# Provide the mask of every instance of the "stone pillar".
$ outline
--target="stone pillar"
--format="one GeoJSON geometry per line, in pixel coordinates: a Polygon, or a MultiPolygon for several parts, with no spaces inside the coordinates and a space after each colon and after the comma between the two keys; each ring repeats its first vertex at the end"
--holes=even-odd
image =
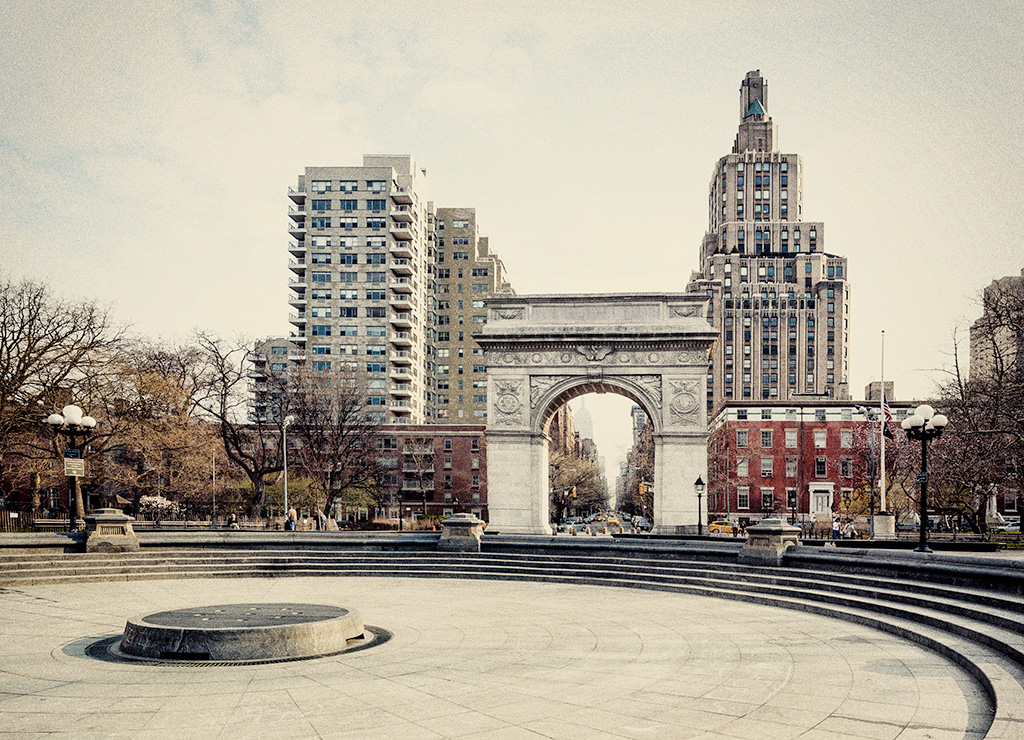
{"type": "Polygon", "coordinates": [[[653,534],[697,534],[698,502],[693,484],[699,476],[707,481],[707,449],[704,436],[685,433],[655,434],[655,477],[653,534]]]}
{"type": "Polygon", "coordinates": [[[489,529],[504,534],[528,534],[551,535],[552,531],[549,522],[549,476],[547,468],[547,439],[545,435],[528,432],[497,431],[487,430],[488,444],[488,499],[489,529]]]}
{"type": "Polygon", "coordinates": [[[782,519],[764,519],[756,524],[746,528],[747,539],[738,556],[738,562],[754,565],[773,566],[781,566],[784,553],[790,546],[799,545],[800,528],[787,523],[782,519]]]}
{"type": "Polygon", "coordinates": [[[438,550],[457,552],[481,552],[481,540],[484,529],[484,522],[472,514],[464,513],[459,513],[448,517],[442,522],[443,532],[438,544],[438,550]]]}
{"type": "Polygon", "coordinates": [[[134,552],[140,550],[140,545],[131,523],[134,519],[117,509],[111,508],[97,509],[91,514],[84,516],[87,535],[86,552],[134,552]]]}
{"type": "Polygon", "coordinates": [[[889,513],[882,512],[873,516],[873,538],[879,540],[894,540],[896,537],[895,522],[895,516],[889,513]]]}

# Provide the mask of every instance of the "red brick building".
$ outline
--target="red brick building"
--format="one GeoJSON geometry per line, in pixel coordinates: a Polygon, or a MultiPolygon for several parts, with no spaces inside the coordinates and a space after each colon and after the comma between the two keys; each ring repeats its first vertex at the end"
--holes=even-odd
{"type": "MultiPolygon", "coordinates": [[[[391,493],[383,510],[375,513],[386,518],[418,518],[424,514],[442,516],[458,513],[471,513],[483,519],[487,519],[487,483],[485,425],[388,425],[381,428],[378,443],[381,453],[381,461],[389,471],[383,482],[385,489],[391,493]]],[[[364,517],[371,512],[360,512],[364,517]]]]}
{"type": "MultiPolygon", "coordinates": [[[[862,403],[821,398],[813,401],[753,402],[728,402],[722,405],[711,423],[708,441],[708,472],[707,515],[709,519],[728,518],[750,523],[772,514],[783,514],[805,524],[843,514],[858,488],[864,490],[875,451],[871,442],[872,432],[862,403]]],[[[913,404],[892,402],[893,430],[913,404]]],[[[877,421],[874,440],[877,445],[877,421]]]]}

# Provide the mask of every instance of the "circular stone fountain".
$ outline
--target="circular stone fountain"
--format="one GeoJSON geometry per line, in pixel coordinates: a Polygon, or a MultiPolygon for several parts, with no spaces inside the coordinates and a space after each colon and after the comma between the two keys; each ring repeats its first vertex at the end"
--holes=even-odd
{"type": "Polygon", "coordinates": [[[128,619],[117,651],[126,657],[178,661],[212,661],[259,662],[319,657],[344,651],[352,640],[364,637],[364,623],[358,611],[327,605],[285,603],[233,604],[171,610],[128,619]]]}

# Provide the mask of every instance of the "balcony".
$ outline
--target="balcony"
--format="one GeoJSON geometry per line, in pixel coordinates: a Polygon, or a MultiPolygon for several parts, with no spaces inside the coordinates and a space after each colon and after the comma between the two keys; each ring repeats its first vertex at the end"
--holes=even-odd
{"type": "Polygon", "coordinates": [[[393,201],[398,204],[409,205],[413,203],[412,193],[408,190],[404,188],[396,188],[391,191],[390,196],[393,201]]]}
{"type": "Polygon", "coordinates": [[[403,480],[402,491],[435,491],[435,483],[433,480],[421,481],[410,479],[403,480]]]}
{"type": "Polygon", "coordinates": [[[400,206],[392,209],[390,212],[390,216],[394,222],[408,223],[413,220],[414,212],[409,206],[400,206]]]}
{"type": "Polygon", "coordinates": [[[304,293],[308,286],[308,284],[305,277],[289,278],[289,287],[293,290],[304,293]]]}
{"type": "Polygon", "coordinates": [[[389,300],[390,305],[395,309],[404,310],[410,310],[414,307],[410,296],[396,293],[392,293],[389,300]]]}
{"type": "Polygon", "coordinates": [[[390,390],[391,395],[401,397],[411,397],[413,393],[411,388],[408,384],[394,385],[390,390]]]}
{"type": "Polygon", "coordinates": [[[290,341],[296,344],[303,345],[306,343],[307,336],[305,330],[290,332],[289,337],[290,341]]]}
{"type": "Polygon", "coordinates": [[[289,313],[289,322],[294,325],[299,326],[304,326],[307,321],[306,313],[303,311],[296,313],[289,313]]]}
{"type": "MultiPolygon", "coordinates": [[[[419,467],[414,463],[404,463],[402,469],[404,473],[425,474],[432,474],[435,470],[434,465],[432,460],[428,461],[424,461],[423,465],[419,467]]],[[[433,455],[433,450],[431,449],[426,452],[425,454],[433,455]]],[[[416,483],[418,481],[411,481],[412,483],[416,483]]]]}
{"type": "MultiPolygon", "coordinates": [[[[389,378],[394,381],[403,382],[407,382],[412,381],[413,377],[405,367],[398,367],[391,370],[389,374],[389,378]]],[[[393,353],[392,358],[395,357],[393,353]]]]}
{"type": "Polygon", "coordinates": [[[304,222],[301,223],[289,222],[288,227],[288,233],[297,239],[304,240],[306,233],[306,226],[304,222]]]}
{"type": "Polygon", "coordinates": [[[288,241],[288,251],[296,257],[302,257],[306,251],[306,246],[304,242],[296,242],[288,241]]]}
{"type": "Polygon", "coordinates": [[[296,308],[305,308],[307,302],[307,298],[304,292],[303,293],[289,296],[288,303],[292,306],[296,308]]]}
{"type": "Polygon", "coordinates": [[[305,205],[297,207],[289,207],[288,213],[290,218],[297,222],[304,222],[307,215],[305,205]]]}
{"type": "Polygon", "coordinates": [[[404,276],[410,276],[413,274],[413,270],[411,261],[407,259],[394,259],[389,266],[391,270],[395,275],[404,276]]]}
{"type": "Polygon", "coordinates": [[[292,362],[304,362],[306,358],[306,350],[304,349],[290,348],[288,352],[288,360],[292,362]]]}
{"type": "Polygon", "coordinates": [[[399,414],[409,414],[413,413],[411,408],[405,400],[395,400],[388,405],[392,413],[399,414]]]}
{"type": "Polygon", "coordinates": [[[408,243],[400,242],[395,244],[391,247],[390,252],[393,257],[411,259],[413,256],[412,245],[408,243]]]}
{"type": "Polygon", "coordinates": [[[389,338],[390,341],[393,345],[401,347],[411,347],[413,343],[413,336],[411,332],[393,332],[389,338]]]}
{"type": "Polygon", "coordinates": [[[393,278],[389,284],[390,290],[395,293],[413,293],[413,286],[412,279],[403,277],[403,278],[393,278]]]}
{"type": "Polygon", "coordinates": [[[391,235],[397,240],[410,241],[415,237],[410,224],[406,223],[393,222],[391,225],[390,230],[391,235]]]}
{"type": "Polygon", "coordinates": [[[290,187],[288,189],[288,197],[297,204],[303,204],[305,201],[307,193],[304,189],[294,189],[290,187]]]}
{"type": "Polygon", "coordinates": [[[413,357],[411,352],[403,350],[398,351],[394,351],[389,355],[389,359],[392,364],[397,365],[411,366],[413,362],[413,357]]]}
{"type": "Polygon", "coordinates": [[[390,318],[390,322],[392,326],[398,329],[410,329],[414,326],[411,318],[411,314],[407,313],[394,313],[390,318]]]}
{"type": "Polygon", "coordinates": [[[305,274],[306,264],[306,260],[303,258],[293,260],[289,260],[289,269],[293,272],[300,276],[305,274]]]}

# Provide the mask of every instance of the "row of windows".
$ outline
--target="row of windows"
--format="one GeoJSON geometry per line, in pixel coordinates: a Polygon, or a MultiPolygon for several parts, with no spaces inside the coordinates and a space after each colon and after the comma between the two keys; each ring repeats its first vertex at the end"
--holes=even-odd
{"type": "MultiPolygon", "coordinates": [[[[312,180],[311,185],[311,190],[316,193],[329,192],[334,189],[334,184],[332,180],[312,180]]],[[[365,180],[365,190],[376,193],[381,193],[386,191],[387,185],[386,181],[380,180],[365,180]]],[[[337,190],[340,192],[357,192],[359,189],[359,180],[339,180],[337,190]]]]}
{"type": "MultiPolygon", "coordinates": [[[[774,477],[774,458],[762,456],[759,460],[760,468],[760,477],[767,478],[774,477]]],[[[853,477],[853,458],[845,457],[839,460],[839,473],[841,477],[848,478],[853,477]]],[[[827,477],[828,465],[828,457],[816,457],[815,462],[815,477],[827,477]]],[[[794,458],[787,458],[785,462],[785,478],[795,478],[798,474],[798,460],[794,458]]],[[[740,458],[736,464],[736,475],[741,478],[750,477],[748,458],[740,458]]]]}
{"type": "MultiPolygon", "coordinates": [[[[329,283],[333,281],[334,274],[330,272],[317,272],[315,271],[310,273],[310,281],[314,283],[329,283]]],[[[372,283],[383,283],[387,282],[387,276],[386,272],[365,272],[363,282],[372,283]]],[[[356,272],[340,272],[336,274],[337,282],[346,283],[350,283],[359,282],[358,277],[360,273],[356,272]]]]}
{"type": "MultiPolygon", "coordinates": [[[[360,253],[331,255],[331,253],[311,253],[310,262],[314,265],[330,265],[334,263],[342,265],[356,265],[360,263],[360,253]]],[[[387,264],[387,255],[382,253],[367,253],[362,255],[363,259],[363,264],[372,265],[383,265],[387,264]]]]}
{"type": "MultiPolygon", "coordinates": [[[[766,512],[776,511],[781,501],[777,503],[774,488],[761,488],[761,511],[766,512]]],[[[738,487],[737,492],[737,508],[741,510],[750,510],[750,491],[748,487],[738,487]]],[[[793,488],[787,488],[785,492],[786,496],[785,507],[791,510],[797,508],[797,491],[793,488]]],[[[841,492],[842,497],[847,500],[853,495],[853,489],[843,488],[841,492]]]]}
{"type": "MultiPolygon", "coordinates": [[[[338,228],[350,230],[359,227],[358,219],[354,217],[348,218],[343,217],[339,218],[335,221],[331,217],[321,216],[315,216],[310,219],[310,228],[319,229],[333,228],[335,223],[338,228]]],[[[377,230],[387,228],[387,219],[383,218],[369,217],[365,219],[365,227],[371,229],[377,230]]]]}
{"type": "MultiPolygon", "coordinates": [[[[334,246],[343,248],[349,250],[361,246],[378,249],[387,246],[387,238],[384,236],[377,236],[369,235],[365,237],[358,237],[321,234],[311,236],[310,243],[313,248],[321,248],[334,246]]],[[[302,245],[292,245],[295,246],[304,246],[302,245]]]]}
{"type": "MultiPolygon", "coordinates": [[[[814,448],[827,448],[827,429],[813,429],[814,448]]],[[[760,430],[760,447],[765,448],[770,448],[774,446],[774,430],[760,430]]],[[[798,429],[785,429],[785,447],[795,449],[798,445],[798,429]]],[[[840,432],[840,448],[853,448],[853,430],[843,428],[840,432]]],[[[748,447],[750,441],[749,430],[736,430],[736,446],[743,448],[748,447]]]]}
{"type": "MultiPolygon", "coordinates": [[[[386,199],[368,199],[364,201],[365,209],[374,212],[381,212],[387,209],[387,203],[386,199]]],[[[334,210],[332,207],[334,201],[327,199],[312,199],[310,208],[314,211],[321,211],[334,210]]],[[[353,211],[358,210],[358,200],[354,199],[342,199],[337,202],[338,206],[337,210],[346,211],[353,211]]]]}

